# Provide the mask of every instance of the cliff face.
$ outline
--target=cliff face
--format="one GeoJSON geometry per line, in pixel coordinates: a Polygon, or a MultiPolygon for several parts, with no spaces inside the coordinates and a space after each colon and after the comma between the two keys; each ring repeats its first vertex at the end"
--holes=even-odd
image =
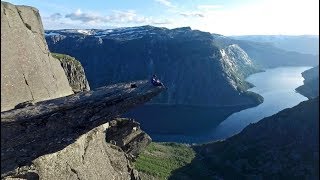
{"type": "Polygon", "coordinates": [[[300,93],[310,99],[315,98],[319,96],[319,66],[317,66],[303,72],[302,75],[304,78],[304,85],[301,86],[295,89],[300,93]]]}
{"type": "MultiPolygon", "coordinates": [[[[79,93],[74,95],[36,103],[32,106],[25,107],[20,109],[15,109],[1,113],[1,172],[3,177],[8,176],[16,176],[24,174],[18,170],[25,166],[30,167],[34,160],[44,155],[55,157],[54,153],[63,149],[77,141],[79,136],[85,134],[96,127],[111,120],[115,117],[138,105],[146,102],[161,92],[165,88],[161,87],[156,87],[147,81],[139,81],[128,84],[123,83],[97,89],[96,91],[90,91],[79,93]],[[138,87],[130,88],[133,83],[138,87]]],[[[136,138],[136,142],[129,143],[129,147],[134,147],[136,143],[148,144],[148,141],[142,139],[136,138]]],[[[77,148],[71,148],[75,158],[79,156],[77,148]]],[[[136,155],[134,150],[127,150],[133,148],[127,148],[126,153],[136,155]]],[[[134,139],[135,135],[127,133],[129,139],[134,139]]],[[[62,156],[57,158],[61,161],[65,161],[62,156]]],[[[139,132],[139,127],[135,126],[136,132],[139,132]]],[[[106,154],[100,154],[103,159],[106,154]]],[[[99,140],[94,140],[95,144],[99,140]]],[[[115,138],[109,134],[112,139],[115,138]]],[[[75,144],[70,147],[76,147],[75,144]]],[[[106,142],[99,142],[103,144],[106,142]]]]}
{"type": "MultiPolygon", "coordinates": [[[[77,138],[76,141],[59,151],[47,155],[41,156],[33,160],[31,165],[25,166],[15,173],[10,175],[13,177],[28,178],[33,177],[43,179],[73,179],[77,180],[98,179],[117,179],[121,180],[138,179],[138,175],[137,171],[133,169],[133,164],[127,159],[131,154],[122,150],[119,146],[108,143],[104,139],[109,138],[117,137],[119,140],[118,131],[112,130],[112,132],[108,129],[112,128],[108,122],[93,129],[77,138]],[[106,137],[105,131],[109,132],[106,137]]],[[[125,119],[121,119],[121,122],[130,126],[122,126],[119,130],[127,129],[129,133],[125,135],[131,137],[136,137],[138,132],[144,133],[139,127],[135,126],[136,124],[129,120],[125,119]],[[133,125],[136,129],[131,129],[133,125]]],[[[132,151],[141,150],[140,148],[144,148],[147,144],[136,142],[139,148],[127,148],[132,151]]],[[[120,120],[114,120],[111,122],[117,122],[120,120]]],[[[148,143],[149,139],[145,139],[148,143]]],[[[144,140],[143,137],[139,139],[144,140]]]]}
{"type": "Polygon", "coordinates": [[[1,41],[3,44],[1,47],[1,111],[9,110],[19,103],[31,100],[35,102],[69,95],[73,93],[59,61],[55,59],[50,55],[44,36],[44,32],[40,16],[38,10],[34,8],[25,6],[15,6],[9,3],[1,2],[1,41]]]}
{"type": "MultiPolygon", "coordinates": [[[[30,169],[24,172],[19,172],[19,176],[26,176],[32,172],[33,174],[41,179],[70,179],[74,180],[99,179],[117,179],[126,180],[131,179],[131,174],[133,174],[133,170],[124,152],[120,148],[105,141],[105,131],[109,124],[104,124],[82,135],[73,143],[58,152],[42,156],[32,161],[32,165],[28,166],[30,169]]],[[[12,175],[12,177],[17,177],[17,175],[12,175]]]]}
{"type": "Polygon", "coordinates": [[[246,40],[245,39],[241,40],[235,39],[231,39],[234,37],[228,37],[216,34],[212,34],[213,38],[217,45],[224,47],[233,44],[238,44],[251,58],[254,63],[258,66],[262,68],[272,68],[284,66],[315,66],[319,64],[319,54],[312,55],[314,54],[308,54],[281,49],[271,43],[255,41],[251,41],[250,39],[246,40]]]}
{"type": "Polygon", "coordinates": [[[2,108],[1,117],[1,179],[8,179],[124,179],[139,179],[137,171],[132,168],[131,161],[135,159],[141,150],[150,143],[151,138],[141,130],[136,122],[122,119],[120,124],[114,118],[134,107],[148,101],[162,91],[165,87],[156,87],[147,81],[136,81],[128,84],[122,83],[99,88],[94,91],[90,90],[84,71],[80,63],[70,56],[56,54],[54,59],[48,49],[43,34],[42,24],[38,12],[35,8],[24,6],[16,6],[1,1],[1,39],[6,45],[1,47],[1,104],[2,108]],[[118,146],[107,142],[106,139],[115,142],[124,142],[118,146]],[[72,90],[78,93],[73,94],[72,90]],[[130,86],[135,83],[135,87],[130,86]],[[114,122],[109,125],[109,121],[114,122]]]}
{"type": "Polygon", "coordinates": [[[245,78],[254,73],[258,72],[258,71],[255,66],[255,65],[251,59],[244,50],[243,50],[236,44],[231,44],[220,50],[222,58],[220,60],[221,63],[223,68],[223,72],[225,73],[228,80],[235,90],[242,92],[246,91],[248,88],[252,87],[252,85],[245,81],[245,78]]]}
{"type": "Polygon", "coordinates": [[[68,79],[69,83],[72,88],[73,92],[76,93],[83,91],[89,91],[90,89],[89,83],[88,82],[83,68],[80,62],[78,61],[74,58],[70,56],[62,54],[52,53],[52,56],[60,61],[61,65],[63,68],[68,79]]]}
{"type": "Polygon", "coordinates": [[[168,87],[167,91],[163,93],[152,101],[153,103],[175,105],[181,105],[210,106],[247,104],[254,105],[259,103],[255,97],[242,93],[248,86],[244,81],[244,77],[252,73],[258,71],[247,54],[238,46],[232,45],[223,49],[216,46],[210,33],[203,32],[186,28],[167,29],[148,26],[124,28],[109,30],[90,30],[90,33],[83,34],[81,30],[66,30],[46,31],[46,40],[51,51],[68,54],[73,56],[81,62],[85,69],[90,86],[93,88],[120,81],[125,81],[150,78],[154,72],[168,87]]]}

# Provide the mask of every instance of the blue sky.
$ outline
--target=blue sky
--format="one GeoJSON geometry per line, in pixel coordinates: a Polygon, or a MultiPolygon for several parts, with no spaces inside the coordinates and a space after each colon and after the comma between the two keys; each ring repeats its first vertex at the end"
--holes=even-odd
{"type": "Polygon", "coordinates": [[[39,9],[45,29],[60,29],[69,28],[86,29],[95,28],[102,29],[148,25],[171,28],[189,26],[194,29],[227,35],[273,34],[293,35],[312,34],[319,35],[319,0],[89,0],[6,0],[17,5],[27,5],[35,7],[39,9]]]}

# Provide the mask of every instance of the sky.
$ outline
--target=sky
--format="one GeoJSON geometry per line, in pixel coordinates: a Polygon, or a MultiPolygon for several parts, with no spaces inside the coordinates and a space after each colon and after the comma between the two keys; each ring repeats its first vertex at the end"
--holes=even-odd
{"type": "Polygon", "coordinates": [[[319,35],[319,0],[4,0],[17,5],[27,5],[35,7],[39,10],[45,30],[58,29],[107,29],[121,27],[127,27],[147,25],[170,28],[183,27],[189,26],[194,29],[225,35],[319,35]]]}

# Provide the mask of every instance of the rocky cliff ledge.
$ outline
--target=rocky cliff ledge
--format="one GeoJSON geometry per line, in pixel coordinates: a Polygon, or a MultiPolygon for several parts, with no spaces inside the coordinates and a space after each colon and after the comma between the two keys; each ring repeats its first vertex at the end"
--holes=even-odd
{"type": "MultiPolygon", "coordinates": [[[[65,173],[68,171],[77,174],[75,169],[65,167],[65,170],[61,170],[59,163],[55,158],[62,159],[53,154],[65,151],[68,145],[75,147],[69,154],[70,162],[66,159],[62,162],[70,163],[73,157],[77,157],[84,153],[77,152],[84,149],[80,147],[79,142],[89,138],[92,142],[101,143],[96,147],[92,146],[92,148],[101,148],[101,151],[92,151],[92,158],[95,154],[103,153],[95,157],[104,159],[102,163],[111,163],[113,166],[106,166],[101,165],[100,169],[106,167],[119,168],[114,172],[122,172],[121,169],[125,164],[117,163],[120,157],[107,151],[118,151],[124,154],[121,149],[106,143],[104,138],[100,141],[102,137],[103,127],[99,128],[95,128],[111,120],[115,117],[125,112],[131,108],[148,101],[159,93],[165,88],[152,86],[148,81],[137,81],[128,84],[124,83],[99,88],[93,91],[82,92],[74,95],[36,103],[30,106],[12,110],[1,113],[1,174],[2,178],[10,176],[17,177],[22,176],[28,179],[28,176],[40,176],[41,179],[49,179],[60,170],[65,173]],[[37,163],[39,159],[44,158],[46,154],[50,154],[51,162],[53,167],[52,174],[48,173],[47,169],[39,169],[37,163]],[[132,88],[130,85],[134,83],[138,87],[132,88]],[[110,148],[119,149],[117,150],[111,150],[110,148]],[[109,153],[110,157],[105,155],[109,153]],[[43,171],[45,175],[40,172],[43,171]]],[[[99,168],[85,173],[91,174],[98,173],[105,175],[110,173],[107,179],[114,179],[113,174],[106,169],[100,172],[99,168]]],[[[77,178],[62,176],[68,179],[88,179],[84,174],[83,178],[76,177],[77,178]]],[[[121,175],[116,177],[119,179],[129,179],[121,175]]],[[[94,165],[94,158],[90,160],[94,165]]],[[[89,164],[86,168],[91,168],[89,164]]]]}

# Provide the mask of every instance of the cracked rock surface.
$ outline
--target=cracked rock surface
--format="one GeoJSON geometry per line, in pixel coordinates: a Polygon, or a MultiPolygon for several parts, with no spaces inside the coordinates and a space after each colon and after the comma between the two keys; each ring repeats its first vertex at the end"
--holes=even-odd
{"type": "Polygon", "coordinates": [[[144,149],[146,147],[150,144],[152,140],[150,136],[140,129],[140,124],[134,120],[132,119],[122,118],[118,118],[114,120],[113,120],[108,123],[108,127],[106,130],[106,138],[107,142],[111,143],[120,147],[123,151],[127,153],[128,157],[132,160],[135,160],[138,156],[144,149]]]}
{"type": "Polygon", "coordinates": [[[5,111],[13,108],[19,103],[32,100],[36,102],[60,97],[69,95],[73,93],[63,69],[57,59],[53,58],[49,52],[47,44],[44,37],[44,32],[40,16],[38,10],[32,7],[24,6],[16,6],[5,2],[1,2],[1,41],[3,45],[1,47],[1,111],[5,111]]]}
{"type": "Polygon", "coordinates": [[[139,151],[151,141],[150,137],[140,130],[137,123],[131,121],[123,127],[109,136],[116,140],[121,139],[127,140],[123,146],[117,146],[106,142],[106,129],[114,118],[136,106],[145,103],[165,89],[164,87],[155,87],[148,81],[138,81],[126,83],[121,83],[99,88],[91,92],[84,71],[80,63],[70,57],[63,55],[62,59],[56,59],[51,56],[44,38],[42,25],[39,13],[35,8],[24,6],[15,6],[9,3],[1,2],[1,40],[5,45],[1,47],[1,179],[84,179],[111,179],[115,180],[140,179],[137,171],[133,169],[131,162],[132,158],[138,155],[139,151]],[[129,128],[131,131],[122,131],[129,128]]]}
{"type": "Polygon", "coordinates": [[[35,170],[41,179],[79,179],[83,180],[92,179],[121,179],[126,180],[130,179],[133,170],[124,153],[120,148],[105,141],[105,126],[102,125],[81,136],[72,144],[62,150],[52,154],[41,156],[33,161],[33,165],[35,170]]]}
{"type": "MultiPolygon", "coordinates": [[[[121,83],[105,87],[98,88],[94,91],[88,91],[75,94],[70,96],[39,102],[29,106],[4,112],[1,113],[1,177],[17,177],[22,175],[27,176],[32,172],[44,179],[51,179],[48,177],[55,177],[57,173],[64,173],[71,172],[69,179],[91,179],[83,175],[79,175],[77,168],[87,168],[88,174],[93,174],[98,172],[101,167],[110,168],[96,162],[99,157],[102,158],[101,163],[111,163],[112,167],[121,171],[130,164],[117,163],[122,157],[111,153],[108,151],[117,151],[124,156],[125,152],[119,147],[106,142],[106,136],[101,129],[94,129],[112,120],[117,116],[140,104],[143,104],[164,90],[164,87],[155,87],[148,81],[136,81],[129,83],[121,83]],[[81,159],[85,157],[84,152],[91,152],[88,154],[90,165],[80,165],[81,159]],[[71,163],[76,163],[76,168],[68,168],[66,162],[71,163]],[[135,88],[130,88],[133,83],[138,86],[135,88]],[[100,166],[96,170],[92,169],[95,165],[100,166]],[[93,151],[86,151],[91,147],[93,151]],[[90,147],[90,142],[94,144],[90,147]],[[63,156],[58,154],[63,152],[63,156]],[[81,140],[81,138],[86,139],[90,140],[81,140]],[[41,161],[44,157],[45,161],[41,161]]],[[[131,127],[132,130],[137,130],[138,134],[124,134],[129,136],[123,139],[130,140],[126,147],[143,147],[148,142],[135,135],[142,134],[140,129],[131,127]],[[134,137],[138,137],[136,142],[133,141],[134,137]]],[[[137,154],[139,148],[126,148],[125,151],[129,154],[137,154]]],[[[127,178],[113,178],[114,173],[109,172],[106,168],[105,173],[110,173],[107,179],[129,179],[127,178]]],[[[119,135],[119,139],[124,137],[119,135]]],[[[137,127],[138,124],[132,124],[137,127]]]]}

